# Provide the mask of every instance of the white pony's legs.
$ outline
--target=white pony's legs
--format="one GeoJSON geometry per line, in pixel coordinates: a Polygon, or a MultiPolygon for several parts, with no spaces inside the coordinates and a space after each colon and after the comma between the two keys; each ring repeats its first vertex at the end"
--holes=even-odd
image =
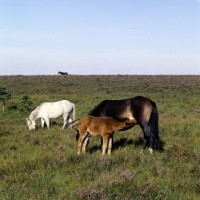
{"type": "Polygon", "coordinates": [[[41,120],[41,125],[42,129],[44,127],[44,123],[45,121],[42,117],[41,120]]]}
{"type": "Polygon", "coordinates": [[[71,118],[70,117],[70,113],[64,113],[63,116],[64,121],[63,125],[62,130],[65,128],[66,124],[72,122],[71,118]]]}
{"type": "Polygon", "coordinates": [[[44,119],[48,128],[50,128],[49,122],[49,118],[46,118],[44,119]]]}
{"type": "Polygon", "coordinates": [[[44,123],[46,122],[47,127],[49,128],[50,127],[49,122],[49,118],[41,118],[41,127],[44,128],[44,123]]]}
{"type": "Polygon", "coordinates": [[[69,113],[68,115],[68,113],[64,113],[63,116],[64,121],[63,124],[62,131],[64,129],[67,123],[69,113]]]}

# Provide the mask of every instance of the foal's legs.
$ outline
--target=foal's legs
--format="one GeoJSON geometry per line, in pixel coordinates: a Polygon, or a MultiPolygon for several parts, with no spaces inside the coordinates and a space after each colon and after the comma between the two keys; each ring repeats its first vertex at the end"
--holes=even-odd
{"type": "Polygon", "coordinates": [[[82,149],[83,141],[87,133],[88,132],[84,133],[86,132],[80,132],[79,130],[79,136],[77,146],[77,154],[79,155],[80,154],[82,149]]]}
{"type": "Polygon", "coordinates": [[[102,155],[104,156],[105,155],[108,144],[108,140],[109,136],[108,134],[105,134],[101,137],[103,137],[103,141],[102,150],[102,155]]]}
{"type": "Polygon", "coordinates": [[[87,135],[86,138],[85,137],[83,143],[82,148],[82,152],[85,153],[86,151],[86,146],[87,146],[89,141],[89,137],[87,135]]]}
{"type": "Polygon", "coordinates": [[[108,139],[108,155],[111,155],[112,146],[113,142],[113,133],[112,136],[111,135],[108,139]]]}

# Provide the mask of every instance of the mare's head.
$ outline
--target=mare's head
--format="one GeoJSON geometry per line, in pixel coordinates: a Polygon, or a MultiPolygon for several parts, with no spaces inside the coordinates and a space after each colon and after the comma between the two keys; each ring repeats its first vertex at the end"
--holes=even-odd
{"type": "Polygon", "coordinates": [[[30,131],[33,130],[35,130],[36,124],[35,126],[35,121],[33,121],[29,118],[26,118],[28,127],[30,131]]]}

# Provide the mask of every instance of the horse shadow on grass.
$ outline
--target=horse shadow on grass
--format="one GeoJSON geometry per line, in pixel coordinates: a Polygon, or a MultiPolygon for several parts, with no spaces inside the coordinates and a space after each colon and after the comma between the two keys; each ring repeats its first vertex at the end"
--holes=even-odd
{"type": "MultiPolygon", "coordinates": [[[[132,145],[136,147],[143,145],[143,139],[141,138],[135,140],[126,138],[120,138],[122,139],[117,139],[117,140],[113,142],[112,148],[112,152],[113,151],[117,150],[126,146],[132,145]]],[[[91,147],[88,147],[89,142],[87,145],[87,152],[91,154],[97,151],[102,150],[102,145],[100,141],[100,145],[96,145],[91,147]]]]}
{"type": "MultiPolygon", "coordinates": [[[[142,137],[137,137],[137,139],[131,139],[125,138],[117,139],[117,140],[113,142],[112,149],[112,151],[119,150],[117,149],[124,148],[126,146],[132,145],[136,148],[137,148],[141,147],[140,148],[144,146],[144,142],[142,137]]],[[[87,150],[86,151],[91,154],[97,151],[102,150],[102,143],[101,141],[100,145],[96,145],[91,147],[87,147],[87,150]]],[[[165,144],[162,140],[160,141],[161,145],[161,149],[158,151],[160,152],[164,151],[163,147],[165,144]]],[[[87,145],[88,146],[89,142],[87,145]]]]}
{"type": "MultiPolygon", "coordinates": [[[[62,127],[63,126],[63,122],[50,121],[50,127],[57,126],[58,127],[62,127]]],[[[44,127],[47,128],[46,122],[45,124],[44,122],[44,127]]],[[[43,128],[40,126],[36,127],[39,128],[43,128]]]]}

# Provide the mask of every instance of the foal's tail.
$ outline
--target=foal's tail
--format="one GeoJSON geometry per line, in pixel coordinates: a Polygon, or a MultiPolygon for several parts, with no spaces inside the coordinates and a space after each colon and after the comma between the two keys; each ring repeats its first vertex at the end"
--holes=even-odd
{"type": "Polygon", "coordinates": [[[75,120],[71,122],[68,124],[67,124],[66,128],[71,128],[79,123],[79,119],[78,119],[76,120],[75,120]]]}
{"type": "Polygon", "coordinates": [[[159,117],[157,107],[155,102],[151,101],[152,106],[152,108],[153,106],[152,111],[150,119],[150,123],[151,137],[150,141],[152,144],[153,149],[159,150],[163,150],[162,144],[160,140],[158,126],[158,119],[159,117]]]}

